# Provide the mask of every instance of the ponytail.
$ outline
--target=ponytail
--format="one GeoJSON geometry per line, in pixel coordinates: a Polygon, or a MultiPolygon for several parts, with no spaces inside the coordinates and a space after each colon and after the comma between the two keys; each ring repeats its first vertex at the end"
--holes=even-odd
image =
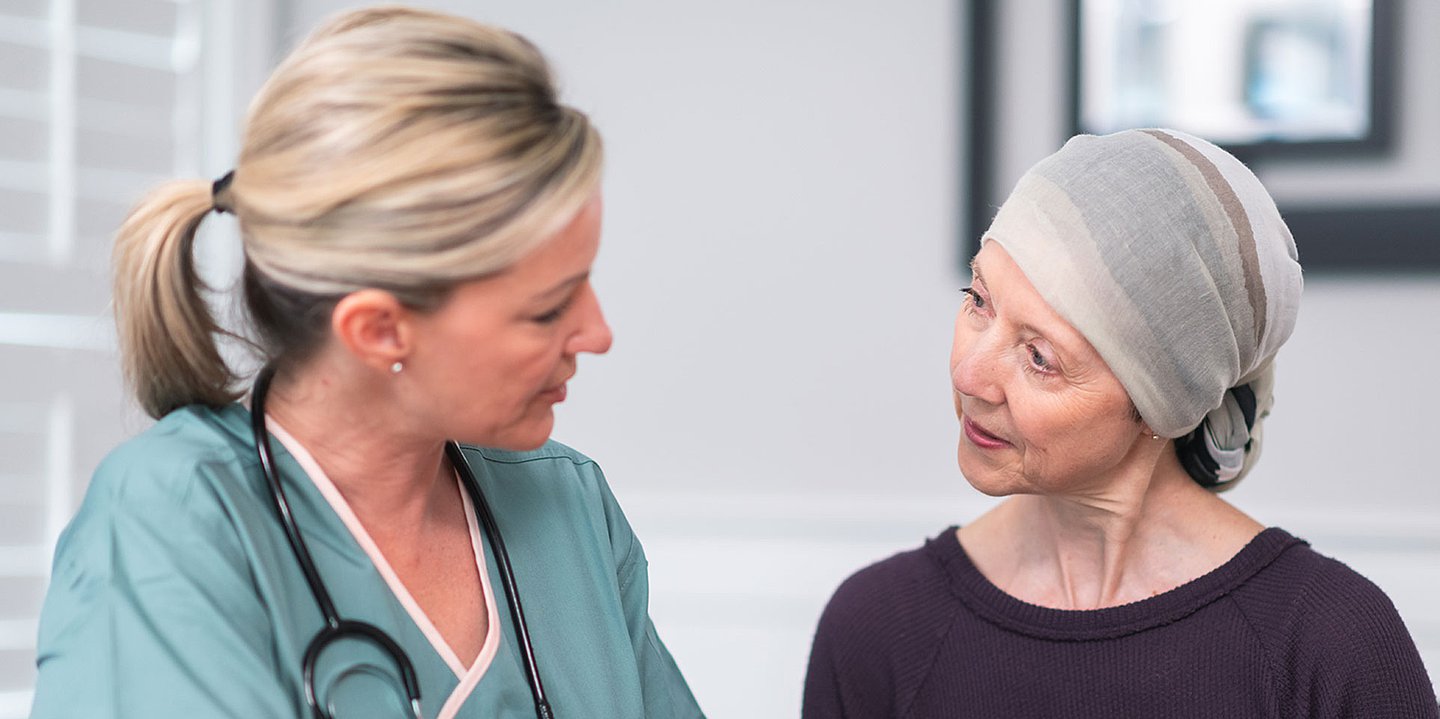
{"type": "Polygon", "coordinates": [[[502,271],[554,235],[597,192],[604,150],[598,133],[581,112],[560,103],[549,67],[533,44],[508,31],[445,14],[393,6],[346,12],[312,35],[281,64],[252,103],[234,174],[212,184],[201,180],[168,182],[135,207],[119,231],[114,252],[114,306],[124,374],[141,407],[156,419],[185,404],[220,406],[239,398],[239,379],[217,346],[222,335],[232,337],[267,361],[301,366],[329,339],[329,318],[339,298],[365,288],[382,289],[419,312],[437,307],[455,285],[502,271]],[[193,257],[196,229],[213,208],[232,213],[244,236],[244,325],[232,335],[216,323],[193,257]]]}
{"type": "Polygon", "coordinates": [[[161,185],[140,202],[119,229],[114,252],[114,310],[125,377],[145,412],[156,419],[185,404],[200,403],[217,406],[236,400],[240,394],[231,388],[237,378],[225,362],[214,339],[217,334],[227,334],[214,319],[201,291],[207,289],[200,279],[192,256],[195,234],[200,222],[214,208],[210,181],[182,180],[161,185]]]}

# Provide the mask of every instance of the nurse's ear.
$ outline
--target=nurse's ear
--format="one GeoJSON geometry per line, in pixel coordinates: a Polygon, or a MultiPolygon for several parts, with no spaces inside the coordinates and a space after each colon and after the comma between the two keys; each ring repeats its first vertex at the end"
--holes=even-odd
{"type": "Polygon", "coordinates": [[[370,368],[389,373],[396,362],[402,362],[410,355],[413,330],[412,311],[406,307],[391,293],[376,289],[366,289],[350,293],[338,301],[331,315],[331,330],[338,341],[355,357],[370,368]]]}

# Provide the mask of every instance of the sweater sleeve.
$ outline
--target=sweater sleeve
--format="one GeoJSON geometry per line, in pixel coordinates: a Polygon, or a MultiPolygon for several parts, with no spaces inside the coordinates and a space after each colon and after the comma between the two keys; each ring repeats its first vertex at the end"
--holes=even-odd
{"type": "Polygon", "coordinates": [[[905,716],[912,701],[933,667],[935,654],[957,608],[939,569],[921,549],[902,553],[859,571],[840,585],[822,614],[813,643],[805,681],[802,719],[884,719],[905,716]]]}
{"type": "Polygon", "coordinates": [[[1436,719],[1438,715],[1435,692],[1411,636],[1389,598],[1377,586],[1336,560],[1311,554],[1316,565],[1307,575],[1283,624],[1288,629],[1272,637],[1272,650],[1280,663],[1279,672],[1290,684],[1288,693],[1294,715],[1326,719],[1436,719]]]}
{"type": "Polygon", "coordinates": [[[878,599],[882,588],[875,580],[875,566],[848,578],[836,591],[823,612],[816,631],[805,680],[802,719],[859,719],[889,717],[895,690],[893,678],[880,659],[883,652],[883,621],[879,621],[875,611],[884,603],[878,599]]]}
{"type": "Polygon", "coordinates": [[[1301,603],[1301,615],[1306,634],[1313,637],[1299,652],[1301,686],[1296,696],[1310,705],[1310,716],[1342,718],[1437,717],[1437,705],[1433,689],[1414,642],[1390,600],[1378,587],[1358,575],[1347,572],[1334,582],[1313,581],[1301,603]]]}

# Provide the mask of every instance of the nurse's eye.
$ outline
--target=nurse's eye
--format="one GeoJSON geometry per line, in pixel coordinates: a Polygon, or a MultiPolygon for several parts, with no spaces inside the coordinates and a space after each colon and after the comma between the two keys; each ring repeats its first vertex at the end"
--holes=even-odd
{"type": "Polygon", "coordinates": [[[551,310],[532,318],[532,321],[538,324],[552,324],[560,319],[570,307],[573,301],[573,294],[563,302],[551,310]]]}

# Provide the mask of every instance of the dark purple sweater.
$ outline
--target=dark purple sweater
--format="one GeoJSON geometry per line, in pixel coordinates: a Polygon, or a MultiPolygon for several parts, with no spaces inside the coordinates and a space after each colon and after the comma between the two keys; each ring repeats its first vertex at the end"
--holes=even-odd
{"type": "Polygon", "coordinates": [[[1388,598],[1378,588],[1345,565],[1311,551],[1308,544],[1277,528],[1266,529],[1223,566],[1174,590],[1124,606],[1085,612],[1042,608],[1012,598],[986,580],[966,556],[952,527],[916,550],[902,553],[860,571],[840,586],[820,620],[809,665],[802,712],[805,719],[913,719],[973,717],[1202,717],[1206,718],[1275,717],[1435,718],[1439,716],[1434,691],[1412,640],[1388,598]]]}

